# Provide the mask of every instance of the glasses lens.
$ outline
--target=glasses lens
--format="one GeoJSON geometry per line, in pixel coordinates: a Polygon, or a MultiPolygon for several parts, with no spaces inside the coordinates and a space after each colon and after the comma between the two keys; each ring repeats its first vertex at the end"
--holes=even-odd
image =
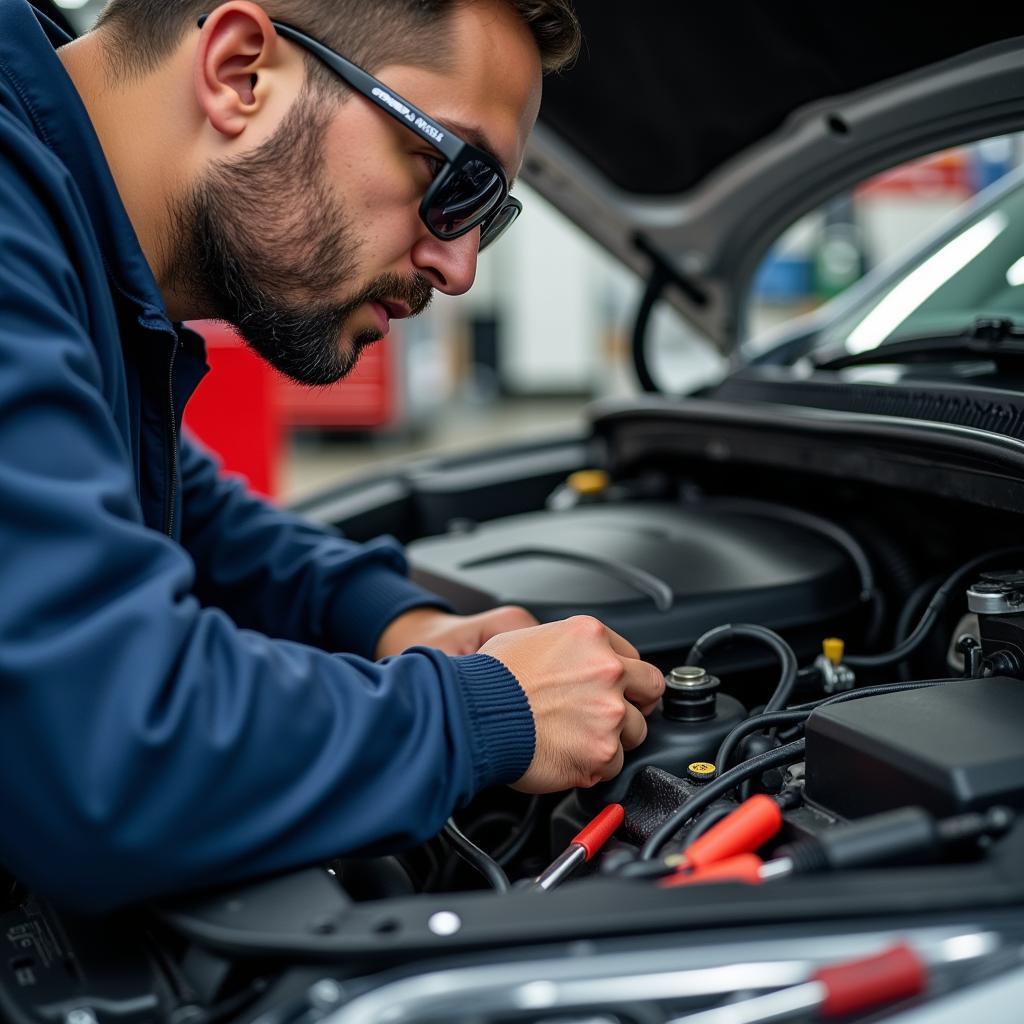
{"type": "Polygon", "coordinates": [[[485,221],[482,227],[479,249],[481,251],[500,237],[516,219],[521,211],[522,207],[518,200],[508,197],[503,205],[485,221]]]}
{"type": "Polygon", "coordinates": [[[441,238],[453,238],[467,231],[483,220],[503,196],[505,188],[503,179],[495,170],[493,166],[481,160],[472,159],[461,165],[457,171],[446,178],[431,197],[427,217],[428,226],[441,238]]]}

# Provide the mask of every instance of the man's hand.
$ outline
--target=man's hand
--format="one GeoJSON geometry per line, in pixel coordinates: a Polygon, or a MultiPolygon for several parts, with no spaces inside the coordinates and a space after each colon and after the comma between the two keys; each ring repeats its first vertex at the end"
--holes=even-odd
{"type": "Polygon", "coordinates": [[[480,650],[502,662],[518,679],[528,698],[536,726],[536,749],[529,769],[513,788],[532,793],[553,792],[575,787],[588,787],[617,775],[623,766],[624,751],[640,745],[648,734],[645,717],[656,705],[664,690],[664,679],[659,669],[642,661],[633,645],[592,617],[581,616],[493,637],[480,650]]]}
{"type": "Polygon", "coordinates": [[[483,644],[496,635],[537,625],[537,619],[522,607],[504,606],[471,616],[452,615],[435,608],[416,608],[398,617],[386,627],[379,640],[376,655],[377,659],[398,654],[411,646],[420,645],[436,648],[452,656],[475,654],[483,644]]]}

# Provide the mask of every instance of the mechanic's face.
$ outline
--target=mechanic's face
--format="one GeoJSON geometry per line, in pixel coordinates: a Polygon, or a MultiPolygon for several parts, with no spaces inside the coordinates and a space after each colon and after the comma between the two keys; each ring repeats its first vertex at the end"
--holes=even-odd
{"type": "MultiPolygon", "coordinates": [[[[363,348],[387,334],[390,319],[418,314],[426,307],[434,289],[453,295],[469,290],[475,275],[479,229],[448,243],[432,237],[417,214],[420,201],[435,172],[439,155],[410,131],[357,94],[326,111],[310,91],[296,102],[272,138],[244,156],[214,164],[196,185],[181,212],[184,243],[178,259],[208,302],[212,314],[235,325],[248,343],[281,372],[304,384],[325,386],[351,371],[363,348]]],[[[529,32],[504,4],[485,2],[459,8],[450,21],[453,62],[441,72],[400,65],[375,71],[387,85],[468,140],[480,144],[480,133],[511,179],[518,166],[541,99],[539,59],[529,32]]]]}

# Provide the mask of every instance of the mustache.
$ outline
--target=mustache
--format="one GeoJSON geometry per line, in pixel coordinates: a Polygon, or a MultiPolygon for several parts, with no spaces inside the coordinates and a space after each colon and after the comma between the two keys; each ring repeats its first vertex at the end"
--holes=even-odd
{"type": "Polygon", "coordinates": [[[346,317],[366,303],[375,302],[395,301],[403,303],[409,307],[411,316],[417,316],[427,309],[433,297],[433,288],[429,281],[421,274],[417,273],[408,278],[391,272],[380,276],[344,305],[344,313],[346,317]]]}

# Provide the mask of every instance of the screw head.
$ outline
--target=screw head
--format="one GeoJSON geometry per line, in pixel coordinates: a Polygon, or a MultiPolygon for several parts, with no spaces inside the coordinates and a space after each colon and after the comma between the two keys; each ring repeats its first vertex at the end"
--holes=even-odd
{"type": "Polygon", "coordinates": [[[462,920],[456,913],[448,911],[442,911],[434,914],[428,919],[428,928],[434,934],[440,936],[448,936],[456,934],[462,927],[462,920]]]}

